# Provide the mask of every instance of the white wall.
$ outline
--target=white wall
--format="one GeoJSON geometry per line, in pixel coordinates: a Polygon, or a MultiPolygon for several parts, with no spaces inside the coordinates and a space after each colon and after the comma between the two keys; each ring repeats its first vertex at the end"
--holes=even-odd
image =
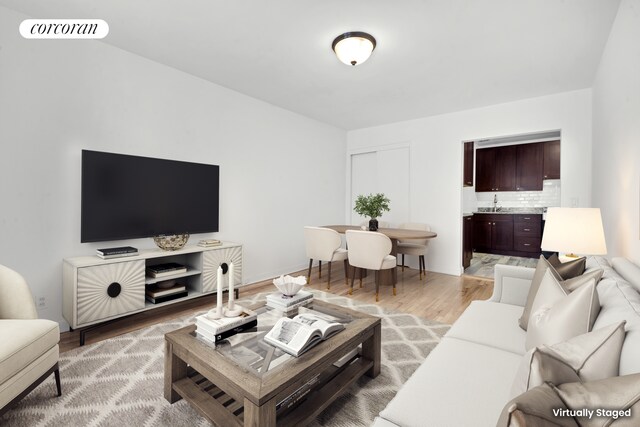
{"type": "MultiPolygon", "coordinates": [[[[411,141],[411,213],[410,222],[428,222],[439,236],[431,242],[426,268],[434,271],[456,275],[461,274],[462,153],[462,141],[475,140],[485,138],[557,130],[562,132],[561,156],[562,184],[562,205],[569,206],[571,198],[577,198],[580,206],[591,206],[591,89],[586,89],[515,102],[364,129],[349,131],[347,139],[347,153],[365,148],[411,141]]],[[[346,206],[344,218],[349,218],[351,207],[346,206]]]]}
{"type": "Polygon", "coordinates": [[[621,4],[600,64],[593,88],[593,205],[601,208],[609,256],[624,256],[640,264],[640,232],[639,228],[640,180],[640,43],[640,0],[624,0],[621,4]]]}
{"type": "MultiPolygon", "coordinates": [[[[34,294],[47,297],[48,307],[40,312],[40,316],[65,323],[61,316],[61,267],[63,257],[93,254],[95,248],[127,244],[143,248],[154,247],[151,239],[80,245],[80,149],[89,149],[216,164],[221,166],[220,233],[208,236],[244,243],[244,282],[250,282],[303,268],[306,264],[301,227],[308,224],[340,223],[344,215],[344,164],[346,132],[259,101],[97,41],[24,40],[18,34],[19,23],[27,17],[0,6],[0,262],[18,271],[25,276],[34,294]]],[[[205,234],[192,237],[194,243],[205,234]]]]}

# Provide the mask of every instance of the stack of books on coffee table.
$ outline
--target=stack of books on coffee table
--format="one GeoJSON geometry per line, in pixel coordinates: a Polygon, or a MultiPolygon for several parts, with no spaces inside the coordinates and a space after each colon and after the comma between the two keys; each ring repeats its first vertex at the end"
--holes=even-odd
{"type": "Polygon", "coordinates": [[[145,293],[145,297],[150,303],[156,304],[188,296],[188,292],[186,288],[186,285],[177,283],[170,287],[161,287],[154,285],[147,286],[145,293]]]}
{"type": "Polygon", "coordinates": [[[240,316],[234,317],[226,317],[219,319],[212,319],[205,315],[196,316],[196,336],[209,343],[216,343],[240,332],[246,331],[257,326],[257,313],[251,310],[244,309],[240,316]]]}
{"type": "Polygon", "coordinates": [[[285,295],[280,292],[276,292],[268,295],[266,299],[267,301],[266,305],[272,308],[283,312],[287,315],[302,306],[309,306],[313,301],[314,296],[313,293],[305,291],[300,291],[294,295],[290,296],[285,295]]]}

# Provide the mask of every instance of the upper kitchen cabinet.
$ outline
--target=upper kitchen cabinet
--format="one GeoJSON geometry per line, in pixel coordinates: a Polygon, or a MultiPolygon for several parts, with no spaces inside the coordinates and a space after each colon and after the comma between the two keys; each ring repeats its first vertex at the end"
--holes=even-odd
{"type": "Polygon", "coordinates": [[[474,142],[472,141],[470,142],[465,142],[464,144],[463,179],[463,187],[473,187],[473,176],[474,154],[474,142]]]}
{"type": "Polygon", "coordinates": [[[516,146],[503,146],[476,150],[476,192],[489,191],[514,191],[516,188],[516,146]]]}
{"type": "Polygon", "coordinates": [[[514,146],[516,148],[516,191],[541,191],[543,188],[543,167],[544,143],[531,143],[514,146]]]}
{"type": "Polygon", "coordinates": [[[543,156],[544,156],[543,165],[544,172],[543,173],[543,179],[560,179],[560,141],[558,140],[556,141],[550,141],[544,143],[543,156]]]}
{"type": "Polygon", "coordinates": [[[520,191],[543,191],[543,179],[560,179],[560,141],[549,141],[479,149],[475,151],[476,159],[475,183],[477,192],[520,191]]]}

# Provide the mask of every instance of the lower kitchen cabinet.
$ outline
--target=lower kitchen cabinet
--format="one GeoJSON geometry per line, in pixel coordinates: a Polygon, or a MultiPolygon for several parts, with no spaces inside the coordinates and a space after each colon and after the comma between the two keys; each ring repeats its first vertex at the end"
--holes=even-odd
{"type": "Polygon", "coordinates": [[[464,216],[463,219],[463,249],[462,260],[463,268],[466,268],[470,266],[471,261],[473,254],[473,216],[464,216]]]}
{"type": "Polygon", "coordinates": [[[473,215],[473,238],[472,247],[475,252],[531,257],[537,257],[540,253],[541,230],[542,216],[538,214],[506,214],[478,213],[473,215]]]}

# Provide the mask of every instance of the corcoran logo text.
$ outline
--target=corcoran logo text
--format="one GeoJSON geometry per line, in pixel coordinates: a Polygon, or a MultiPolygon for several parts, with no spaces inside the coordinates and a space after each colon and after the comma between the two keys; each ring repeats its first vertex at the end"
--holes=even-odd
{"type": "Polygon", "coordinates": [[[20,33],[24,38],[31,39],[102,39],[109,33],[109,26],[104,20],[98,19],[27,19],[21,23],[19,29],[20,33]]]}

